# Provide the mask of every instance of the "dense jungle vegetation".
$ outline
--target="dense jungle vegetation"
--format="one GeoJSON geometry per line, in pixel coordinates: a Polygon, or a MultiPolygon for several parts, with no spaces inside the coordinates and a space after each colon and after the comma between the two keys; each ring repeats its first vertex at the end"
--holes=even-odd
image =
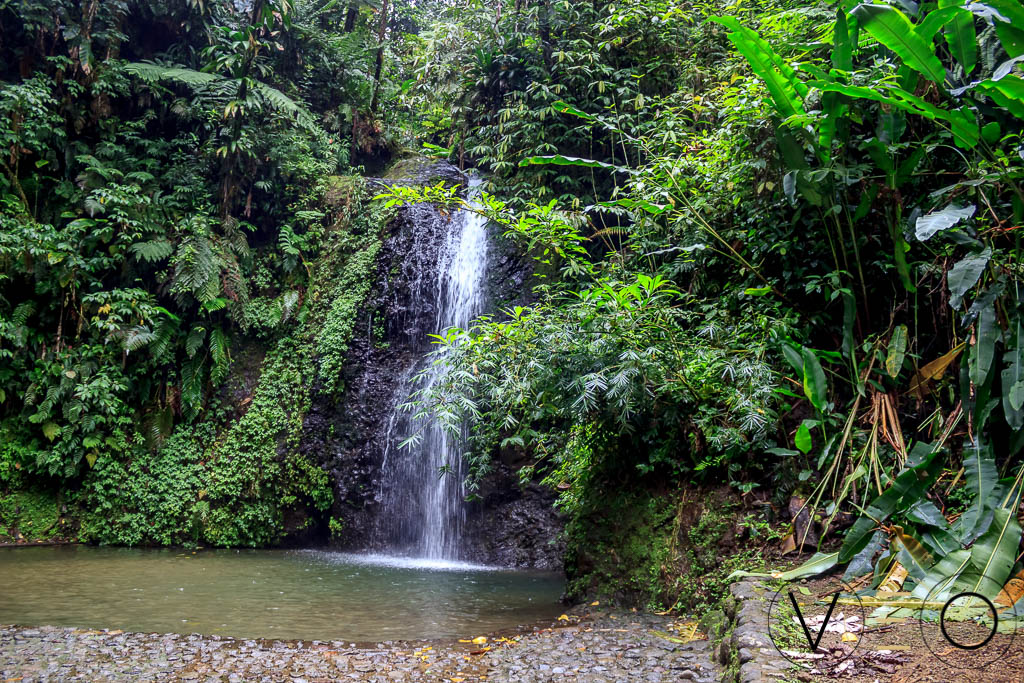
{"type": "Polygon", "coordinates": [[[73,518],[80,538],[108,543],[263,545],[281,540],[291,506],[324,518],[333,501],[328,476],[297,449],[311,385],[334,388],[387,216],[406,201],[465,202],[449,187],[370,190],[362,179],[409,155],[427,155],[479,170],[488,180],[482,210],[538,263],[530,303],[441,335],[447,381],[417,395],[411,407],[455,425],[472,419],[470,487],[485,479],[499,450],[520,449],[532,459],[521,475],[551,485],[568,520],[570,575],[581,593],[604,571],[640,591],[653,604],[692,599],[665,557],[689,554],[688,567],[714,566],[716,553],[679,537],[671,525],[680,488],[728,483],[749,509],[778,509],[782,550],[822,548],[797,575],[846,564],[848,576],[903,574],[905,590],[927,590],[942,577],[978,570],[1002,585],[1019,570],[1024,436],[1024,296],[1020,244],[1024,207],[1024,6],[1018,0],[828,3],[782,0],[607,1],[449,0],[61,1],[0,2],[0,493],[0,527],[45,536],[73,518]],[[268,348],[249,406],[232,400],[245,349],[268,348]],[[665,542],[617,538],[594,527],[638,515],[637,534],[661,534],[665,542]],[[593,546],[618,543],[627,568],[601,565],[593,546]]]}

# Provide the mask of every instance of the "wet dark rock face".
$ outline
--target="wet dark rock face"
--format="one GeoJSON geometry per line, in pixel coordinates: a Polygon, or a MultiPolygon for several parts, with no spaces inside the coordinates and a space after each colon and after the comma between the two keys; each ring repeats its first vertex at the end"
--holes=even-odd
{"type": "MultiPolygon", "coordinates": [[[[386,435],[402,376],[430,350],[429,334],[436,333],[437,302],[433,300],[441,250],[450,227],[448,218],[431,205],[418,205],[404,208],[387,228],[387,236],[378,257],[375,283],[358,317],[341,378],[344,390],[334,396],[316,392],[304,425],[303,452],[326,467],[335,485],[335,504],[331,514],[343,524],[343,530],[331,543],[343,550],[386,552],[374,530],[382,510],[381,477],[386,435]]],[[[464,543],[466,560],[507,566],[561,569],[564,548],[558,540],[563,524],[552,507],[553,495],[534,483],[521,488],[514,468],[501,462],[483,485],[479,500],[469,505],[464,543]]],[[[490,254],[487,287],[488,310],[495,312],[526,300],[532,268],[515,246],[495,229],[489,244],[490,254]]],[[[384,183],[465,183],[465,177],[454,167],[444,163],[407,162],[384,183]]],[[[392,453],[388,457],[403,457],[404,452],[392,453]]]]}

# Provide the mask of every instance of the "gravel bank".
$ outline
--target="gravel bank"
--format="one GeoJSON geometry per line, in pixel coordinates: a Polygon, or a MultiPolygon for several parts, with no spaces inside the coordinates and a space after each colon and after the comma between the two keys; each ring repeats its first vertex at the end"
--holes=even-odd
{"type": "Polygon", "coordinates": [[[718,680],[706,640],[680,644],[667,639],[675,624],[671,618],[643,614],[595,610],[575,613],[548,628],[489,638],[486,643],[434,641],[355,644],[333,641],[258,641],[196,635],[152,634],[53,627],[30,628],[0,625],[0,680],[34,681],[287,681],[292,683],[338,681],[464,681],[537,682],[554,680],[593,683],[620,681],[668,681],[691,680],[710,683],[718,680]]]}

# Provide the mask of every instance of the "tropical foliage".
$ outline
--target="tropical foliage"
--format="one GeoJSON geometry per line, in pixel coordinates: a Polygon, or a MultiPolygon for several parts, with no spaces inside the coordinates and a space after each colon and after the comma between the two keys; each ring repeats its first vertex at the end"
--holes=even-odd
{"type": "Polygon", "coordinates": [[[337,393],[358,308],[367,294],[388,213],[404,203],[426,201],[482,212],[535,261],[527,298],[462,330],[438,330],[436,361],[449,371],[407,407],[459,430],[470,420],[470,484],[476,488],[510,450],[527,463],[520,474],[549,484],[577,529],[604,496],[725,481],[747,499],[778,508],[798,497],[813,522],[784,539],[783,550],[822,550],[796,576],[842,565],[850,578],[871,574],[868,591],[897,586],[919,597],[943,581],[967,587],[980,572],[999,588],[1020,571],[1024,377],[1024,308],[1019,229],[1024,219],[1024,6],[1017,0],[899,2],[692,1],[353,3],[257,0],[242,11],[229,2],[0,3],[4,34],[0,47],[0,488],[65,490],[93,513],[85,527],[96,539],[120,542],[266,544],[282,537],[284,503],[323,511],[332,501],[326,474],[297,447],[312,389],[337,393]],[[412,151],[483,171],[487,192],[471,203],[451,187],[390,188],[373,201],[359,178],[412,151]],[[250,358],[263,370],[245,409],[227,388],[250,358]]]}

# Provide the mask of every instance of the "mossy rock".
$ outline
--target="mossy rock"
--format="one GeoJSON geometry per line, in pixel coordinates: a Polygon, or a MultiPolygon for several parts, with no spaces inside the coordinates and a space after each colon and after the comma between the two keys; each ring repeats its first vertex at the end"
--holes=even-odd
{"type": "Polygon", "coordinates": [[[426,157],[412,157],[397,161],[384,173],[381,179],[390,183],[398,184],[435,185],[442,182],[447,186],[457,185],[462,186],[466,184],[466,179],[463,173],[456,167],[446,162],[426,157]]]}

